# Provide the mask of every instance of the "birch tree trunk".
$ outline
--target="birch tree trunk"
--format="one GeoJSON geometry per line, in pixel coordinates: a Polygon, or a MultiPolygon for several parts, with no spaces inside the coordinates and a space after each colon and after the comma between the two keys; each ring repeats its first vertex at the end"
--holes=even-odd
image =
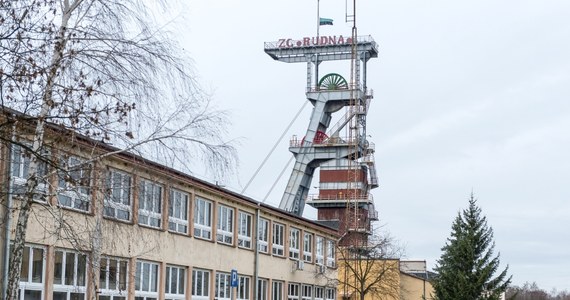
{"type": "Polygon", "coordinates": [[[91,248],[89,264],[90,266],[89,277],[90,283],[90,292],[88,292],[91,300],[97,300],[97,297],[100,287],[98,286],[99,282],[100,265],[102,253],[102,240],[103,236],[102,231],[102,227],[104,203],[104,199],[105,179],[103,175],[103,169],[100,162],[94,163],[95,185],[94,192],[95,190],[94,205],[93,204],[94,212],[94,228],[91,235],[91,248]]]}
{"type": "Polygon", "coordinates": [[[62,15],[62,21],[58,33],[58,41],[56,41],[53,53],[50,70],[47,79],[47,83],[42,97],[41,110],[38,116],[33,138],[28,176],[26,183],[26,190],[21,203],[18,216],[13,244],[13,251],[10,257],[8,281],[7,299],[15,299],[18,294],[19,286],[20,271],[22,267],[23,252],[25,244],[28,222],[39,181],[38,174],[39,159],[36,153],[40,153],[44,143],[45,125],[46,119],[53,107],[52,95],[53,87],[58,75],[59,65],[62,57],[66,42],[65,35],[67,26],[71,13],[68,1],[65,1],[66,6],[62,15]]]}

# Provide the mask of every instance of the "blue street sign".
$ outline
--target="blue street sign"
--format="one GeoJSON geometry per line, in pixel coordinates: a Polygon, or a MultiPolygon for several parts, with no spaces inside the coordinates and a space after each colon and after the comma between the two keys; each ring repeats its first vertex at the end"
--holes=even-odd
{"type": "Polygon", "coordinates": [[[238,287],[238,275],[237,270],[233,269],[231,271],[231,282],[230,286],[233,287],[238,287]]]}

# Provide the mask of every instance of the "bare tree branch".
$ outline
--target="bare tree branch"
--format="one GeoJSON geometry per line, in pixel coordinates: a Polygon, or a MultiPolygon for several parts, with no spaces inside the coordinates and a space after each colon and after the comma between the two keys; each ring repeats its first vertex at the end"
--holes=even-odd
{"type": "MultiPolygon", "coordinates": [[[[10,266],[8,298],[16,296],[28,221],[36,204],[36,197],[56,197],[48,193],[38,193],[38,186],[57,175],[58,179],[76,185],[80,184],[71,173],[86,166],[100,163],[106,157],[128,151],[188,172],[196,161],[206,164],[214,176],[220,177],[229,175],[237,163],[234,141],[225,141],[227,114],[212,107],[209,96],[200,88],[193,76],[191,61],[172,38],[153,22],[149,2],[141,0],[21,0],[0,2],[0,102],[3,115],[0,131],[9,148],[18,144],[29,157],[25,190],[16,203],[18,214],[10,266]],[[77,164],[61,165],[60,159],[49,150],[77,146],[91,145],[90,155],[77,164]],[[98,147],[106,148],[108,152],[100,151],[98,147]]],[[[66,214],[52,213],[57,220],[56,233],[80,249],[85,246],[81,237],[86,232],[76,232],[76,227],[67,225],[66,214]]],[[[100,230],[101,223],[96,223],[90,230],[100,230]]],[[[49,187],[48,191],[56,191],[58,187],[49,187]]],[[[101,247],[96,243],[91,243],[89,247],[101,247]]],[[[101,238],[95,231],[90,236],[101,238]]],[[[101,249],[93,249],[97,254],[101,249]]]]}
{"type": "Polygon", "coordinates": [[[371,235],[367,241],[360,244],[356,243],[348,247],[339,246],[337,252],[339,255],[339,291],[342,295],[343,299],[358,299],[362,300],[371,296],[375,299],[400,299],[400,276],[399,261],[403,254],[403,250],[388,233],[384,233],[377,231],[371,235]]]}

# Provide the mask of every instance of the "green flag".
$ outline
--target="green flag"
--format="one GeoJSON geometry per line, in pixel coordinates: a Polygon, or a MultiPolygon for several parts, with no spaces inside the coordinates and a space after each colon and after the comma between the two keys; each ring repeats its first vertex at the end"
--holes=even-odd
{"type": "Polygon", "coordinates": [[[319,18],[319,25],[333,25],[333,19],[325,18],[319,18]]]}

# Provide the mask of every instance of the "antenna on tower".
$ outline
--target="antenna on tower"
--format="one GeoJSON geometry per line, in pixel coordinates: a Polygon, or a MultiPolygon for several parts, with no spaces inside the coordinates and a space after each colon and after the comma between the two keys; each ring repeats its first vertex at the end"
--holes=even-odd
{"type": "Polygon", "coordinates": [[[317,38],[318,41],[319,36],[319,32],[321,24],[320,17],[320,0],[317,0],[317,30],[316,34],[317,38]]]}
{"type": "Polygon", "coordinates": [[[345,0],[345,23],[354,22],[355,12],[356,7],[355,4],[355,0],[352,7],[352,11],[349,11],[350,8],[348,2],[349,4],[349,0],[345,0]]]}
{"type": "MultiPolygon", "coordinates": [[[[360,228],[359,220],[359,209],[358,196],[360,193],[358,186],[359,174],[359,162],[357,161],[359,157],[357,154],[361,147],[359,126],[364,125],[359,123],[358,116],[350,119],[348,130],[348,137],[350,150],[349,153],[353,153],[354,157],[348,157],[347,177],[348,181],[346,200],[346,210],[345,220],[348,229],[356,230],[360,228]]],[[[347,108],[350,115],[355,114],[355,112],[362,104],[356,98],[356,90],[359,89],[359,84],[357,64],[357,54],[356,47],[357,43],[356,10],[356,0],[352,0],[352,13],[349,13],[348,4],[348,0],[346,0],[346,18],[347,22],[352,21],[351,51],[350,68],[350,95],[349,104],[347,108]]]]}

